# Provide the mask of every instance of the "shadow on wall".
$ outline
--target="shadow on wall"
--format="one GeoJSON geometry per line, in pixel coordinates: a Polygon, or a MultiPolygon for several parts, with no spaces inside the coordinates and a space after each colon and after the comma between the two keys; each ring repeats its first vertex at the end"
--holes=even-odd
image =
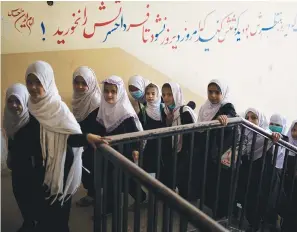
{"type": "MultiPolygon", "coordinates": [[[[95,72],[99,82],[113,74],[122,77],[127,85],[129,77],[136,74],[141,75],[159,85],[171,79],[160,72],[119,48],[105,48],[101,49],[79,50],[60,51],[12,54],[2,54],[1,65],[2,69],[1,73],[2,79],[2,83],[1,87],[2,93],[2,113],[3,111],[5,96],[5,92],[9,85],[18,82],[24,83],[24,77],[27,66],[37,60],[43,60],[49,62],[54,69],[56,81],[59,91],[64,101],[70,106],[72,93],[72,76],[73,72],[78,66],[85,65],[91,67],[95,72]]],[[[185,101],[185,105],[190,100],[194,100],[197,104],[198,107],[204,100],[201,96],[192,92],[181,85],[183,89],[185,101]]]]}

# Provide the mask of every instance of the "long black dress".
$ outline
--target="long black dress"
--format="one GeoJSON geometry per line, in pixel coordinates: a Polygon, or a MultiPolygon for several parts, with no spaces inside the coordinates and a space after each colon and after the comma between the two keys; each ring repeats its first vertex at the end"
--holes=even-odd
{"type": "MultiPolygon", "coordinates": [[[[41,197],[43,198],[42,209],[39,213],[40,217],[40,222],[37,226],[37,232],[69,232],[68,222],[69,220],[71,205],[71,198],[65,202],[61,206],[61,202],[57,200],[52,204],[51,203],[55,196],[48,199],[48,191],[45,185],[41,197]]],[[[28,138],[26,145],[31,147],[34,151],[34,155],[38,161],[42,160],[42,156],[40,140],[40,125],[38,121],[31,115],[30,121],[31,125],[26,134],[28,138]]],[[[73,156],[72,147],[80,147],[88,145],[86,134],[75,134],[69,136],[67,141],[68,145],[66,155],[65,165],[64,172],[64,186],[73,161],[73,156]]],[[[44,180],[44,174],[43,162],[36,162],[37,168],[43,170],[41,174],[37,177],[44,180]]]]}
{"type": "MultiPolygon", "coordinates": [[[[137,132],[139,131],[137,127],[133,117],[130,117],[125,120],[116,128],[110,132],[106,132],[105,127],[101,124],[97,122],[95,126],[96,130],[95,134],[102,136],[110,136],[128,133],[137,132]]],[[[106,177],[103,174],[103,178],[107,178],[107,187],[106,192],[104,189],[104,193],[106,193],[106,209],[107,209],[106,213],[111,213],[113,209],[114,200],[113,196],[114,196],[113,192],[114,188],[114,178],[113,180],[114,172],[114,165],[108,160],[107,173],[106,177]]],[[[120,151],[119,146],[111,146],[116,150],[123,154],[129,160],[133,161],[132,152],[133,150],[140,151],[140,143],[136,142],[134,143],[126,143],[123,147],[123,151],[120,151]]],[[[137,193],[136,182],[130,178],[129,185],[129,193],[135,200],[137,193]]],[[[141,191],[141,196],[140,203],[146,199],[146,195],[144,191],[141,191]]]]}
{"type": "MultiPolygon", "coordinates": [[[[191,191],[190,196],[190,200],[195,200],[200,198],[202,189],[205,188],[205,203],[209,208],[214,209],[214,204],[216,200],[216,186],[219,185],[219,192],[218,205],[216,215],[217,218],[221,218],[227,215],[229,201],[231,178],[231,170],[221,168],[220,177],[220,181],[221,182],[217,183],[218,171],[218,161],[221,157],[218,157],[218,150],[220,146],[221,138],[221,129],[215,129],[210,131],[208,156],[207,158],[206,185],[202,187],[202,183],[205,158],[206,140],[206,132],[198,133],[195,134],[195,153],[193,157],[192,176],[191,191]]],[[[237,116],[234,106],[230,102],[221,107],[217,113],[212,120],[214,120],[221,115],[225,115],[229,117],[229,118],[237,116]]],[[[227,151],[232,145],[233,132],[233,128],[226,127],[228,128],[224,128],[223,153],[227,151]]]]}
{"type": "Polygon", "coordinates": [[[284,187],[285,191],[285,198],[284,198],[282,203],[285,207],[284,214],[283,216],[284,220],[282,228],[284,232],[286,232],[297,231],[297,178],[297,167],[295,166],[297,157],[293,156],[288,156],[287,169],[287,174],[284,187]],[[294,184],[294,188],[292,189],[293,184],[294,184]]]}
{"type": "MultiPolygon", "coordinates": [[[[87,195],[93,198],[94,198],[95,194],[94,183],[94,149],[89,145],[84,148],[84,151],[82,156],[83,166],[90,171],[90,173],[86,172],[83,168],[82,173],[82,182],[84,187],[87,191],[87,195]]],[[[79,122],[81,129],[83,133],[95,133],[96,130],[93,125],[96,120],[99,108],[96,108],[95,110],[90,113],[87,117],[87,118],[80,122],[79,122]]]]}
{"type": "MultiPolygon", "coordinates": [[[[172,189],[178,188],[180,192],[181,196],[186,197],[187,193],[185,184],[187,183],[186,179],[188,178],[187,172],[188,166],[187,167],[188,162],[190,143],[190,134],[183,134],[182,137],[183,144],[181,150],[177,155],[177,161],[176,174],[175,172],[176,178],[176,182],[173,186],[173,181],[174,175],[173,171],[174,159],[174,152],[172,136],[166,137],[162,140],[162,167],[160,175],[160,179],[163,184],[172,189]]],[[[181,115],[181,125],[189,124],[194,123],[193,119],[191,115],[188,111],[181,111],[183,109],[182,106],[180,111],[181,115]]],[[[166,127],[166,115],[163,109],[162,114],[162,120],[166,127]]]]}
{"type": "MultiPolygon", "coordinates": [[[[261,201],[260,199],[262,213],[261,211],[262,216],[265,220],[267,222],[270,224],[275,224],[277,221],[277,201],[279,198],[284,192],[283,186],[281,186],[281,181],[283,169],[278,168],[273,165],[274,154],[274,150],[275,146],[272,147],[272,148],[268,150],[266,157],[266,163],[264,171],[264,176],[262,189],[261,194],[261,201]]],[[[288,137],[282,134],[282,138],[284,141],[288,141],[288,137]]],[[[278,148],[281,149],[281,147],[278,148]]]]}
{"type": "MultiPolygon", "coordinates": [[[[157,140],[155,139],[153,140],[148,140],[146,144],[145,148],[143,152],[143,166],[142,166],[145,171],[149,173],[156,173],[157,171],[157,151],[158,149],[157,144],[157,140]]],[[[164,127],[164,123],[162,123],[162,121],[163,120],[157,121],[149,117],[147,113],[145,111],[145,116],[143,113],[139,113],[138,116],[144,130],[149,130],[156,129],[164,127]]]]}
{"type": "Polygon", "coordinates": [[[11,158],[12,180],[13,193],[24,220],[24,226],[30,226],[34,225],[34,221],[40,221],[40,213],[42,209],[43,197],[43,191],[42,187],[43,179],[43,173],[42,158],[40,149],[36,148],[36,146],[32,146],[35,142],[39,143],[39,138],[35,141],[36,138],[29,136],[31,132],[29,131],[39,130],[38,125],[35,118],[30,114],[29,122],[17,131],[13,139],[9,139],[8,144],[8,148],[11,158]]]}

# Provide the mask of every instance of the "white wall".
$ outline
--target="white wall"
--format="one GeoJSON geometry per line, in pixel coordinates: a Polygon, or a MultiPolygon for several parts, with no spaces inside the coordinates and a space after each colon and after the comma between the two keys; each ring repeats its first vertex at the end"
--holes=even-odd
{"type": "Polygon", "coordinates": [[[49,7],[43,2],[28,3],[24,2],[8,2],[2,3],[3,25],[2,50],[6,53],[92,48],[120,47],[177,81],[206,97],[206,86],[212,78],[224,78],[228,81],[231,88],[231,95],[239,113],[251,106],[258,108],[265,112],[268,117],[275,112],[283,113],[290,121],[297,118],[297,2],[150,2],[147,9],[147,2],[123,2],[116,4],[112,2],[104,2],[107,9],[102,11],[98,10],[101,2],[55,2],[54,7],[49,7]],[[150,29],[150,33],[145,33],[145,38],[149,40],[151,32],[156,33],[161,30],[165,19],[166,28],[171,29],[161,34],[157,42],[142,43],[142,26],[135,28],[131,28],[129,32],[118,29],[110,35],[106,43],[102,43],[107,32],[115,27],[114,23],[120,23],[121,15],[126,24],[142,22],[146,17],[147,12],[151,13],[148,20],[143,26],[150,29]],[[36,18],[30,36],[28,30],[21,33],[14,28],[15,19],[7,16],[7,11],[20,7],[36,18]],[[57,45],[57,36],[52,36],[58,28],[65,31],[70,28],[74,21],[73,13],[80,9],[82,13],[86,6],[88,19],[86,26],[79,25],[74,33],[63,37],[66,41],[64,45],[57,45]],[[83,30],[92,31],[95,22],[103,22],[113,19],[118,13],[122,6],[122,14],[111,24],[105,27],[97,27],[95,35],[89,39],[83,38],[83,30]],[[169,45],[161,45],[161,40],[179,35],[184,36],[188,33],[192,34],[196,29],[200,32],[193,36],[191,41],[173,42],[169,45]],[[206,38],[212,37],[220,26],[223,19],[230,14],[231,24],[223,23],[222,29],[210,42],[193,42],[200,36],[206,38]],[[238,28],[242,33],[249,26],[247,33],[256,32],[256,36],[242,36],[238,43],[234,28],[238,28]],[[199,22],[203,23],[206,15],[213,11],[207,19],[203,32],[199,30],[199,22]],[[218,39],[222,39],[230,27],[234,27],[227,34],[224,42],[219,44],[218,39]],[[40,22],[44,22],[46,29],[44,36],[40,26],[40,22]],[[159,23],[154,23],[157,13],[163,20],[159,23]],[[267,28],[276,24],[272,30],[260,32],[262,28],[267,28]],[[241,16],[237,27],[239,15],[246,10],[248,10],[241,16]],[[172,45],[178,48],[172,50],[172,45]],[[47,39],[42,42],[43,36],[47,39]]]}

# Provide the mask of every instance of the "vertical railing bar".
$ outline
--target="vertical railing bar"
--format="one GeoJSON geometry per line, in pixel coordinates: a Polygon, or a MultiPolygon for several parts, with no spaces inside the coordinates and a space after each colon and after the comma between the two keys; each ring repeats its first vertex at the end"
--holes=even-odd
{"type": "Polygon", "coordinates": [[[107,218],[106,214],[107,202],[107,178],[108,166],[110,165],[108,159],[106,158],[104,159],[103,176],[103,216],[102,227],[102,231],[106,231],[107,229],[107,218]]]}
{"type": "Polygon", "coordinates": [[[235,160],[237,145],[238,127],[237,125],[233,127],[233,138],[232,147],[231,164],[231,178],[229,190],[229,194],[228,217],[228,226],[231,225],[232,214],[233,210],[232,194],[233,190],[234,174],[234,160],[235,160]]]}
{"type": "Polygon", "coordinates": [[[261,176],[260,174],[259,188],[257,194],[256,203],[255,207],[256,213],[254,216],[255,217],[257,217],[259,212],[257,209],[258,209],[260,197],[261,192],[262,188],[262,184],[264,173],[264,171],[266,163],[266,159],[268,144],[268,140],[269,139],[265,138],[264,143],[263,151],[261,159],[262,159],[261,176]]]}
{"type": "MultiPolygon", "coordinates": [[[[192,175],[192,163],[194,150],[195,132],[193,132],[191,133],[190,148],[189,159],[188,176],[187,193],[187,199],[190,200],[191,189],[192,175]]],[[[185,231],[187,227],[188,223],[187,219],[181,215],[180,218],[180,231],[185,231]]]]}
{"type": "MultiPolygon", "coordinates": [[[[161,160],[161,156],[162,142],[161,138],[158,138],[157,141],[157,162],[156,179],[159,180],[160,180],[160,172],[161,160]]],[[[158,208],[158,199],[156,195],[154,198],[154,223],[153,221],[154,227],[154,232],[157,232],[158,218],[159,213],[158,208]]]]}
{"type": "MultiPolygon", "coordinates": [[[[177,184],[177,176],[178,172],[177,165],[177,156],[178,150],[177,152],[178,146],[178,135],[174,135],[174,142],[173,163],[173,174],[172,187],[173,191],[175,191],[177,184]]],[[[174,217],[174,211],[171,209],[169,209],[170,216],[169,221],[169,232],[171,232],[173,231],[174,217]]],[[[183,136],[181,135],[179,135],[179,136],[183,136]]]]}
{"type": "Polygon", "coordinates": [[[114,164],[113,177],[113,199],[114,197],[112,216],[112,232],[117,232],[118,220],[117,221],[118,215],[118,180],[119,174],[118,176],[119,171],[119,167],[115,165],[114,164]]]}
{"type": "Polygon", "coordinates": [[[123,208],[123,232],[128,232],[128,199],[129,183],[129,178],[128,173],[124,173],[124,195],[123,199],[124,197],[123,208]]]}
{"type": "MultiPolygon", "coordinates": [[[[123,193],[122,195],[123,183],[123,172],[120,167],[119,170],[119,174],[118,179],[119,177],[118,198],[118,207],[119,205],[118,214],[118,224],[117,228],[118,232],[122,232],[123,228],[123,204],[122,199],[123,193]]],[[[122,155],[124,151],[124,145],[123,143],[119,145],[119,151],[122,155]]]]}
{"type": "Polygon", "coordinates": [[[295,162],[293,171],[292,176],[292,185],[290,189],[289,200],[289,205],[291,205],[293,195],[295,183],[296,181],[295,174],[296,176],[297,164],[297,154],[295,154],[295,162]]]}
{"type": "Polygon", "coordinates": [[[168,232],[169,230],[169,210],[168,206],[166,202],[163,202],[163,217],[162,228],[162,232],[168,232]]]}
{"type": "Polygon", "coordinates": [[[215,202],[213,211],[215,220],[217,217],[217,209],[219,202],[219,196],[220,186],[221,168],[221,157],[223,152],[224,134],[224,128],[221,128],[220,131],[221,131],[220,138],[220,143],[217,156],[217,174],[216,185],[216,189],[215,202]]]}
{"type": "MultiPolygon", "coordinates": [[[[266,202],[264,209],[263,210],[264,215],[262,216],[265,216],[267,212],[269,201],[271,195],[272,187],[273,187],[272,185],[274,180],[275,174],[275,169],[277,158],[278,153],[279,149],[279,144],[278,146],[276,143],[274,152],[273,156],[272,169],[272,174],[271,178],[269,182],[269,190],[268,194],[267,199],[264,200],[267,200],[267,204],[266,202]]],[[[264,228],[266,225],[265,219],[262,224],[261,232],[262,231],[264,231],[264,228]]]]}
{"type": "MultiPolygon", "coordinates": [[[[135,203],[134,220],[134,230],[135,232],[139,232],[140,230],[140,205],[141,191],[141,186],[137,180],[136,182],[136,196],[135,203]]],[[[142,166],[143,154],[143,150],[141,147],[139,154],[139,161],[138,163],[141,168],[142,166]]],[[[141,140],[141,144],[145,141],[141,140]]],[[[131,181],[136,181],[133,179],[131,179],[131,181]]]]}
{"type": "Polygon", "coordinates": [[[103,231],[102,230],[101,225],[102,227],[102,195],[101,191],[102,185],[102,160],[103,158],[101,154],[100,155],[97,149],[96,151],[94,151],[94,178],[95,198],[94,217],[94,231],[99,232],[103,231]]]}
{"type": "Polygon", "coordinates": [[[204,157],[203,174],[202,185],[200,201],[200,205],[199,209],[203,211],[204,205],[205,193],[205,189],[207,174],[208,155],[209,151],[210,143],[210,130],[207,130],[206,135],[206,139],[205,150],[204,157]]]}
{"type": "Polygon", "coordinates": [[[255,152],[255,146],[257,137],[257,133],[255,131],[253,134],[251,149],[250,162],[248,174],[248,177],[246,190],[244,198],[244,203],[243,201],[241,216],[240,215],[239,229],[243,228],[242,227],[242,223],[244,218],[246,205],[247,201],[248,194],[250,185],[250,181],[252,173],[253,164],[253,160],[255,152]]]}
{"type": "Polygon", "coordinates": [[[284,188],[284,182],[286,174],[287,168],[287,164],[288,160],[289,150],[285,148],[285,154],[283,166],[282,171],[280,183],[280,187],[278,193],[277,201],[277,205],[279,205],[280,202],[279,202],[281,195],[282,191],[284,188]]]}
{"type": "Polygon", "coordinates": [[[148,213],[147,228],[147,232],[152,232],[154,227],[154,214],[153,216],[154,212],[154,198],[155,198],[153,193],[150,189],[149,191],[148,213]]]}
{"type": "Polygon", "coordinates": [[[187,196],[188,201],[190,198],[191,189],[192,175],[192,164],[194,149],[195,133],[196,132],[192,132],[191,135],[190,147],[189,162],[188,181],[187,196]]]}
{"type": "MultiPolygon", "coordinates": [[[[240,140],[238,152],[238,155],[236,165],[235,174],[235,178],[234,183],[230,183],[233,185],[234,185],[232,190],[231,197],[231,202],[233,205],[233,201],[234,203],[237,188],[237,184],[239,177],[239,168],[241,164],[241,160],[243,151],[243,144],[245,137],[245,132],[246,128],[245,127],[241,125],[242,129],[241,127],[240,140]]],[[[232,208],[233,210],[233,207],[232,208]]]]}

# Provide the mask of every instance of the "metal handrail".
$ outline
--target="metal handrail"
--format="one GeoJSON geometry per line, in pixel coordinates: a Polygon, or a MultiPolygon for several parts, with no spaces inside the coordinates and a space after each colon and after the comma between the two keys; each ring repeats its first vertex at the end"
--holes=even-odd
{"type": "MultiPolygon", "coordinates": [[[[133,142],[143,140],[153,139],[163,137],[184,133],[198,132],[203,131],[207,129],[216,129],[224,127],[218,120],[214,120],[207,122],[201,122],[183,125],[156,129],[143,131],[139,132],[128,133],[119,135],[109,136],[113,140],[109,143],[112,145],[115,145],[128,142],[133,142]]],[[[247,128],[254,131],[263,136],[272,139],[272,134],[263,129],[240,117],[236,117],[234,118],[229,118],[227,127],[232,127],[232,126],[241,124],[247,128]]],[[[295,153],[297,153],[297,148],[291,144],[281,139],[278,142],[278,144],[283,146],[295,153]]]]}
{"type": "Polygon", "coordinates": [[[157,195],[161,199],[170,205],[174,209],[178,211],[182,215],[186,217],[188,221],[202,231],[209,232],[228,232],[228,230],[214,220],[198,209],[185,200],[163,184],[149,175],[149,174],[129,160],[111,147],[107,145],[101,145],[97,150],[97,155],[105,155],[109,160],[129,174],[135,179],[145,186],[157,195]]]}

